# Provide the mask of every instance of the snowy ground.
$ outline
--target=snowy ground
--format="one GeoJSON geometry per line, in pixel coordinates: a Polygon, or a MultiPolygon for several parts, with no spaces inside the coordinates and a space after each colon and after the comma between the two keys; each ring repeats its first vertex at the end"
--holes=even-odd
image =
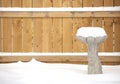
{"type": "Polygon", "coordinates": [[[0,84],[120,84],[120,65],[114,66],[103,66],[103,74],[89,75],[87,73],[87,65],[73,64],[55,64],[45,63],[39,62],[33,59],[32,61],[24,63],[22,62],[13,63],[5,64],[0,64],[0,84]]]}

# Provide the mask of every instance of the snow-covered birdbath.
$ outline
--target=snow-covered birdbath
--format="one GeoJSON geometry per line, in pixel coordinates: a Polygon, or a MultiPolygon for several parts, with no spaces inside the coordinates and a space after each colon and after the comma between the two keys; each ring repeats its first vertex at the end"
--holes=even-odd
{"type": "Polygon", "coordinates": [[[104,41],[107,37],[107,35],[103,28],[97,27],[82,27],[80,28],[79,28],[76,35],[78,39],[85,43],[86,43],[86,44],[88,48],[88,74],[102,74],[102,66],[100,61],[98,57],[98,45],[104,41]]]}

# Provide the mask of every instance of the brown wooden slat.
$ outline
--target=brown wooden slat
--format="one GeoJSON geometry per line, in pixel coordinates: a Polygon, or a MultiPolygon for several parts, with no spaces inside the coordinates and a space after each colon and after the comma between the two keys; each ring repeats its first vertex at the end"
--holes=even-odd
{"type": "MultiPolygon", "coordinates": [[[[33,27],[32,18],[23,18],[23,26],[22,24],[23,32],[23,52],[32,52],[33,43],[32,42],[33,38],[32,40],[33,30],[32,32],[33,28],[32,30],[33,27]]],[[[22,3],[22,7],[32,7],[32,0],[26,0],[28,1],[23,0],[22,3]]]]}
{"type": "MultiPolygon", "coordinates": [[[[1,16],[0,18],[0,53],[2,50],[2,29],[1,26],[2,28],[1,23],[1,16]]],[[[1,0],[0,1],[0,8],[2,6],[1,1],[1,0]]]]}
{"type": "Polygon", "coordinates": [[[107,38],[104,43],[104,51],[107,52],[113,52],[113,19],[111,18],[104,18],[104,28],[107,34],[107,38]]]}
{"type": "Polygon", "coordinates": [[[2,27],[2,32],[3,36],[2,34],[2,39],[1,39],[3,43],[2,44],[3,47],[2,52],[12,52],[12,19],[10,18],[1,18],[1,22],[2,26],[1,29],[2,27]]]}
{"type": "Polygon", "coordinates": [[[120,6],[120,0],[114,0],[114,6],[120,6]]]}
{"type": "MultiPolygon", "coordinates": [[[[100,18],[93,18],[92,25],[93,23],[93,27],[103,27],[102,20],[103,22],[103,18],[102,17],[100,18]]],[[[93,0],[93,7],[97,7],[104,6],[103,1],[104,0],[93,0]]],[[[104,43],[101,43],[99,46],[98,52],[99,50],[99,52],[104,51],[104,43]]]]}
{"type": "Polygon", "coordinates": [[[108,6],[109,7],[113,6],[114,0],[104,0],[104,6],[107,7],[108,6]]]}
{"type": "MultiPolygon", "coordinates": [[[[14,18],[12,19],[13,23],[13,52],[21,52],[22,50],[22,19],[20,18],[14,18]]],[[[12,7],[21,7],[21,3],[22,4],[21,0],[12,0],[12,7]]]]}
{"type": "MultiPolygon", "coordinates": [[[[82,18],[73,18],[73,52],[82,52],[83,51],[82,48],[83,43],[76,38],[76,34],[79,27],[81,27],[83,23],[82,22],[82,18]]],[[[73,5],[73,7],[82,7],[82,0],[81,1],[79,0],[74,0],[73,5]]]]}
{"type": "MultiPolygon", "coordinates": [[[[92,19],[93,23],[93,27],[103,27],[102,24],[102,18],[94,18],[92,19]]],[[[100,52],[103,51],[104,45],[102,42],[99,46],[98,52],[99,50],[100,52]]]]}
{"type": "MultiPolygon", "coordinates": [[[[82,21],[82,27],[92,27],[92,18],[91,17],[87,18],[84,18],[83,16],[82,21]]],[[[89,0],[89,3],[88,0],[83,0],[83,7],[92,7],[92,0],[89,0]]],[[[83,52],[88,51],[87,47],[88,46],[84,43],[82,47],[82,50],[83,52]]]]}
{"type": "Polygon", "coordinates": [[[39,7],[42,8],[43,6],[43,0],[33,0],[33,7],[36,8],[34,7],[39,8],[39,7]]]}
{"type": "Polygon", "coordinates": [[[114,45],[114,51],[116,52],[120,52],[120,18],[114,18],[114,34],[115,32],[114,36],[115,44],[114,42],[115,47],[114,45]]]}
{"type": "Polygon", "coordinates": [[[83,0],[83,7],[92,7],[92,1],[94,0],[83,0]]]}
{"type": "MultiPolygon", "coordinates": [[[[42,40],[42,52],[52,52],[53,51],[52,44],[53,46],[52,41],[52,18],[50,18],[44,17],[46,18],[42,18],[43,21],[42,25],[43,23],[43,27],[42,40]]],[[[51,0],[44,0],[43,3],[43,7],[51,7],[52,5],[52,4],[51,0]]]]}
{"type": "MultiPolygon", "coordinates": [[[[72,43],[73,39],[72,32],[73,34],[72,29],[72,18],[63,18],[63,52],[72,52],[73,48],[73,44],[72,43]]],[[[63,7],[72,7],[72,0],[64,0],[63,3],[63,7]]]]}
{"type": "Polygon", "coordinates": [[[75,7],[82,7],[82,0],[74,0],[72,1],[72,5],[75,9],[75,7]]]}
{"type": "Polygon", "coordinates": [[[83,52],[83,50],[82,46],[84,45],[81,41],[76,38],[76,34],[78,29],[81,27],[82,27],[83,24],[82,19],[83,18],[73,18],[73,52],[83,52]]]}
{"type": "MultiPolygon", "coordinates": [[[[62,45],[63,47],[62,43],[63,45],[62,40],[62,18],[53,18],[53,22],[52,26],[53,30],[53,37],[52,35],[53,41],[53,52],[62,52],[62,45]]],[[[61,7],[62,5],[62,0],[53,0],[53,7],[61,7]]]]}
{"type": "MultiPolygon", "coordinates": [[[[3,36],[2,34],[3,38],[2,36],[3,39],[2,40],[3,44],[2,42],[3,47],[2,51],[5,52],[12,52],[12,18],[1,18],[1,22],[2,26],[1,29],[2,27],[2,32],[3,36]]],[[[11,0],[2,0],[1,3],[2,7],[11,7],[11,0]]]]}
{"type": "Polygon", "coordinates": [[[2,33],[1,22],[1,17],[0,19],[0,53],[2,50],[2,33]]]}
{"type": "MultiPolygon", "coordinates": [[[[33,24],[34,22],[33,27],[34,27],[33,30],[33,34],[34,32],[33,37],[33,43],[34,47],[33,45],[33,51],[36,52],[42,52],[42,31],[43,27],[42,22],[42,18],[33,18],[33,24]]],[[[33,7],[38,7],[36,8],[40,7],[43,7],[43,0],[33,0],[33,7]]]]}
{"type": "MultiPolygon", "coordinates": [[[[104,43],[104,51],[107,52],[113,52],[113,45],[114,47],[113,42],[113,18],[104,18],[104,28],[107,34],[107,38],[104,43]],[[109,47],[108,48],[108,46],[109,46],[109,47]]],[[[113,0],[104,0],[104,4],[105,8],[107,6],[113,6],[113,0]]]]}
{"type": "Polygon", "coordinates": [[[93,0],[93,6],[96,7],[102,7],[104,2],[104,0],[93,0]]]}
{"type": "MultiPolygon", "coordinates": [[[[114,52],[120,52],[120,18],[114,18],[114,52]]],[[[114,2],[114,6],[120,6],[120,1],[119,0],[115,0],[114,2]]]]}

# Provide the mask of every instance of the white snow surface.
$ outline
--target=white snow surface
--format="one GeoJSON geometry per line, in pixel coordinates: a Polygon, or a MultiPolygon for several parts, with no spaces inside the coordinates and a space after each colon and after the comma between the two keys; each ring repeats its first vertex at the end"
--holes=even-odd
{"type": "Polygon", "coordinates": [[[79,36],[86,37],[91,37],[89,36],[94,37],[100,37],[107,36],[106,32],[105,32],[104,28],[98,27],[82,27],[78,29],[76,36],[79,37],[79,36]]]}
{"type": "Polygon", "coordinates": [[[102,66],[103,68],[103,74],[99,74],[89,75],[87,73],[87,65],[73,64],[62,64],[54,63],[56,64],[45,63],[39,62],[34,59],[29,62],[22,62],[20,61],[16,63],[2,64],[0,64],[0,84],[120,84],[120,65],[112,66],[102,66]]]}
{"type": "Polygon", "coordinates": [[[84,8],[80,7],[76,8],[66,7],[68,8],[64,7],[58,8],[53,7],[43,8],[26,8],[12,7],[13,8],[9,7],[0,7],[0,12],[8,12],[6,11],[11,12],[24,12],[25,11],[30,12],[34,11],[32,12],[87,12],[100,11],[120,11],[120,6],[116,6],[114,7],[82,7],[84,8]]]}

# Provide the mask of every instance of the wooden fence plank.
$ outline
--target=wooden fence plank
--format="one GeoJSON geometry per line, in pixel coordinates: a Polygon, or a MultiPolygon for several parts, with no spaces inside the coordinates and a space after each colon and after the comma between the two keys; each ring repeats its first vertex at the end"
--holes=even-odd
{"type": "Polygon", "coordinates": [[[120,18],[114,18],[114,33],[115,33],[114,37],[115,41],[114,46],[115,44],[114,49],[115,52],[120,52],[120,18]]]}
{"type": "Polygon", "coordinates": [[[2,34],[1,23],[1,17],[0,19],[0,53],[2,50],[2,34]]]}
{"type": "MultiPolygon", "coordinates": [[[[120,52],[120,18],[114,18],[114,52],[120,52]]],[[[114,6],[120,6],[120,1],[119,0],[115,0],[114,2],[114,6]]]]}
{"type": "Polygon", "coordinates": [[[110,7],[113,6],[114,0],[104,0],[104,7],[108,7],[106,6],[110,7]]]}
{"type": "Polygon", "coordinates": [[[120,6],[120,0],[114,0],[114,6],[120,6]]]}
{"type": "Polygon", "coordinates": [[[82,0],[73,0],[72,2],[72,6],[75,7],[82,7],[82,0]]]}
{"type": "Polygon", "coordinates": [[[104,0],[93,0],[93,6],[96,7],[102,7],[104,2],[104,0]]]}
{"type": "MultiPolygon", "coordinates": [[[[13,21],[13,52],[21,52],[22,50],[22,22],[21,18],[14,18],[12,19],[13,21]]],[[[22,0],[12,0],[12,7],[21,7],[22,2],[20,1],[22,0]]]]}
{"type": "MultiPolygon", "coordinates": [[[[32,40],[32,32],[33,28],[32,30],[33,25],[32,22],[32,18],[23,18],[23,52],[32,52],[32,47],[33,47],[32,43],[33,45],[32,40]]],[[[26,0],[28,1],[24,0],[21,2],[23,2],[22,5],[22,7],[32,7],[32,0],[26,0]]]]}
{"type": "MultiPolygon", "coordinates": [[[[2,50],[2,29],[1,26],[2,28],[1,24],[2,26],[1,21],[1,16],[0,18],[0,53],[2,50]]],[[[0,7],[2,7],[1,0],[0,1],[0,7]]]]}
{"type": "MultiPolygon", "coordinates": [[[[79,27],[83,26],[82,25],[82,18],[73,18],[73,52],[82,52],[82,47],[80,47],[84,44],[76,38],[77,29],[78,31],[79,27]]],[[[82,7],[82,0],[74,0],[73,3],[73,7],[82,7]]]]}
{"type": "Polygon", "coordinates": [[[73,52],[83,52],[83,50],[82,46],[84,45],[81,41],[76,38],[76,34],[78,29],[81,27],[82,27],[83,22],[82,24],[82,18],[73,18],[73,52]]]}
{"type": "Polygon", "coordinates": [[[33,0],[33,8],[38,8],[41,7],[39,8],[43,7],[43,0],[33,0]]]}
{"type": "MultiPolygon", "coordinates": [[[[93,18],[92,22],[93,22],[92,26],[95,27],[103,27],[102,20],[103,22],[103,18],[102,17],[100,18],[93,18]]],[[[93,0],[93,6],[95,7],[99,7],[104,5],[103,2],[103,0],[93,0]]],[[[104,43],[101,43],[99,46],[98,52],[99,51],[101,51],[99,52],[104,51],[104,43]]]]}
{"type": "MultiPolygon", "coordinates": [[[[3,38],[3,40],[2,38],[3,42],[3,52],[12,52],[12,18],[1,18],[2,29],[3,35],[2,34],[3,38]]],[[[3,0],[1,1],[2,7],[11,7],[11,0],[3,0]]]]}
{"type": "MultiPolygon", "coordinates": [[[[33,45],[33,51],[36,52],[42,52],[42,29],[43,27],[42,22],[42,18],[33,18],[33,23],[34,23],[33,27],[34,27],[33,31],[34,33],[33,37],[34,39],[33,43],[34,47],[33,45]]],[[[37,7],[43,7],[43,0],[33,0],[33,7],[39,8],[37,7]]]]}
{"type": "MultiPolygon", "coordinates": [[[[107,38],[104,43],[104,51],[107,52],[113,52],[113,18],[104,18],[104,28],[107,34],[107,38]],[[108,46],[109,46],[109,47],[108,48],[108,46]]],[[[107,6],[113,6],[113,0],[104,0],[104,4],[105,8],[107,6]]]]}
{"type": "MultiPolygon", "coordinates": [[[[53,18],[53,27],[52,25],[53,31],[53,37],[52,35],[53,39],[53,52],[62,52],[62,45],[63,47],[62,38],[62,18],[53,18]]],[[[62,7],[62,0],[53,0],[53,7],[62,7]]]]}
{"type": "MultiPolygon", "coordinates": [[[[73,50],[73,45],[72,40],[73,42],[73,37],[72,32],[73,34],[72,30],[73,32],[72,27],[72,18],[63,18],[63,52],[72,52],[73,50]]],[[[63,7],[72,7],[72,0],[64,0],[63,3],[63,7]]]]}
{"type": "MultiPolygon", "coordinates": [[[[88,17],[90,18],[82,18],[82,24],[83,22],[82,26],[85,27],[92,27],[92,18],[88,17]]],[[[92,7],[92,0],[89,0],[89,3],[88,0],[83,0],[83,7],[92,7]]],[[[86,44],[83,44],[82,49],[84,51],[88,51],[87,46],[86,44]]]]}
{"type": "Polygon", "coordinates": [[[83,7],[92,7],[92,1],[94,0],[83,0],[83,7]]]}
{"type": "MultiPolygon", "coordinates": [[[[52,18],[43,18],[43,20],[42,18],[43,21],[42,25],[43,23],[43,27],[42,40],[42,52],[52,52],[53,50],[52,45],[53,47],[52,40],[52,32],[53,34],[52,29],[52,18]]],[[[52,7],[52,4],[51,0],[44,0],[43,3],[43,7],[52,7]]]]}
{"type": "Polygon", "coordinates": [[[111,18],[104,18],[104,28],[107,34],[107,38],[104,43],[104,51],[107,52],[113,52],[113,19],[111,18]],[[108,48],[108,46],[109,46],[109,47],[108,48]]]}

